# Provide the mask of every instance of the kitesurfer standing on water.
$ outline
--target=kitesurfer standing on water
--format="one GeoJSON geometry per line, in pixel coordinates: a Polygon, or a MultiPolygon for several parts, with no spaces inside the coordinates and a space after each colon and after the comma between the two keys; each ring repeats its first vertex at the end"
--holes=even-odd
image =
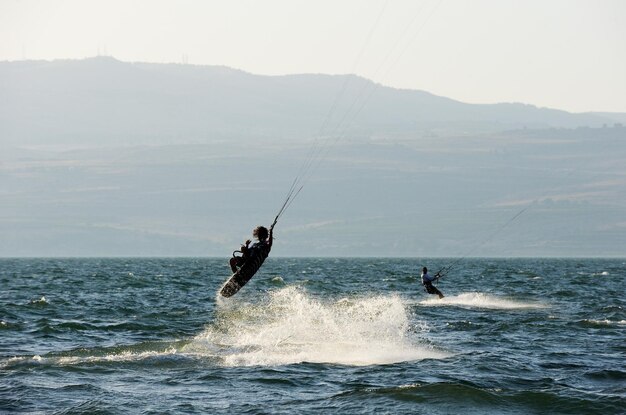
{"type": "Polygon", "coordinates": [[[434,294],[438,295],[441,300],[444,296],[437,288],[433,286],[433,282],[440,278],[439,272],[433,276],[429,275],[426,267],[423,267],[421,277],[422,283],[426,291],[430,294],[434,294]]]}
{"type": "Polygon", "coordinates": [[[253,237],[257,239],[257,241],[251,244],[251,240],[246,240],[244,244],[241,247],[240,251],[243,256],[233,256],[230,260],[230,266],[234,274],[249,258],[252,258],[260,254],[264,259],[268,256],[272,246],[273,238],[273,224],[269,230],[263,226],[257,226],[253,231],[253,237]]]}

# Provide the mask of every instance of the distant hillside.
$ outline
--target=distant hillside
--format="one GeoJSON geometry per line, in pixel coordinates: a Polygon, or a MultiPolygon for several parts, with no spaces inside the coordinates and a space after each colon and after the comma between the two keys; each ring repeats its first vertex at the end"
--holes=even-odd
{"type": "Polygon", "coordinates": [[[106,56],[82,60],[0,62],[0,144],[22,145],[45,144],[97,145],[105,141],[108,145],[137,144],[207,143],[225,139],[269,137],[278,138],[301,138],[324,134],[354,136],[424,134],[459,134],[497,131],[520,128],[552,128],[611,125],[624,114],[574,114],[563,111],[518,104],[473,105],[415,90],[400,90],[376,85],[368,80],[351,75],[322,75],[260,76],[224,67],[169,64],[125,63],[106,56]]]}
{"type": "Polygon", "coordinates": [[[620,124],[626,124],[626,113],[616,113],[606,112],[604,113],[600,112],[596,112],[598,113],[593,113],[593,114],[608,118],[620,124]]]}
{"type": "Polygon", "coordinates": [[[518,104],[470,105],[424,92],[387,88],[355,76],[301,75],[271,77],[254,75],[224,67],[125,63],[107,57],[77,61],[0,63],[0,256],[227,256],[248,237],[253,226],[271,223],[293,181],[311,161],[315,142],[307,139],[320,133],[346,135],[344,140],[323,141],[319,157],[294,205],[278,224],[275,256],[395,256],[410,257],[475,255],[482,256],[623,256],[626,243],[626,131],[619,114],[576,114],[518,104]]]}

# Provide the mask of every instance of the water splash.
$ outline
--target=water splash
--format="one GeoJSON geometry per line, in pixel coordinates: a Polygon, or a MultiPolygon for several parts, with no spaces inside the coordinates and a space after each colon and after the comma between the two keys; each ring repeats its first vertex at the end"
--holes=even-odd
{"type": "Polygon", "coordinates": [[[442,299],[434,298],[430,298],[419,302],[419,305],[436,307],[437,306],[456,306],[474,308],[499,309],[539,309],[546,308],[546,305],[536,302],[524,302],[512,300],[478,292],[460,293],[455,296],[447,296],[442,299]]]}
{"type": "Polygon", "coordinates": [[[180,359],[202,360],[223,366],[269,366],[291,364],[303,362],[328,363],[359,366],[385,364],[426,359],[439,359],[449,357],[449,353],[436,349],[427,342],[426,335],[429,329],[426,323],[410,318],[407,301],[396,295],[374,295],[328,301],[314,298],[299,287],[292,286],[276,290],[260,300],[246,302],[247,297],[226,299],[218,297],[215,320],[201,334],[190,340],[145,342],[132,345],[85,349],[42,355],[14,357],[0,361],[0,368],[20,366],[65,366],[91,364],[125,363],[157,365],[180,359]]]}
{"type": "Polygon", "coordinates": [[[431,358],[446,358],[448,354],[425,345],[420,345],[415,337],[415,327],[411,327],[406,305],[399,296],[373,296],[357,298],[346,298],[336,301],[322,301],[311,297],[297,287],[288,287],[270,293],[268,299],[256,304],[240,302],[224,302],[219,305],[218,314],[215,322],[182,349],[185,353],[218,354],[225,366],[280,365],[304,362],[356,365],[385,364],[431,358]]]}

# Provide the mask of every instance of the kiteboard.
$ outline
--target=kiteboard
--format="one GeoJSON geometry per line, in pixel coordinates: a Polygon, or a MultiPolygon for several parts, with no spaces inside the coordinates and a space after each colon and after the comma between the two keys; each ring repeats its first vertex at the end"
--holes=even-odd
{"type": "Polygon", "coordinates": [[[237,293],[255,274],[261,266],[269,254],[270,249],[263,249],[258,251],[245,261],[243,265],[234,273],[230,277],[221,288],[220,293],[223,297],[230,297],[237,293]]]}

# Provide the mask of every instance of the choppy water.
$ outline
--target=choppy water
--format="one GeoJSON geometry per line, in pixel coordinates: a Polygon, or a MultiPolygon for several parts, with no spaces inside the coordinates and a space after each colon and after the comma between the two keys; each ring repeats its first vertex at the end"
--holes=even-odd
{"type": "Polygon", "coordinates": [[[419,284],[417,270],[424,264],[434,269],[447,264],[447,260],[365,259],[268,259],[260,273],[233,299],[218,299],[216,293],[228,274],[226,259],[0,259],[0,412],[5,413],[318,413],[625,413],[626,404],[626,260],[521,259],[502,260],[468,259],[438,285],[447,297],[441,300],[425,295],[419,284]]]}

